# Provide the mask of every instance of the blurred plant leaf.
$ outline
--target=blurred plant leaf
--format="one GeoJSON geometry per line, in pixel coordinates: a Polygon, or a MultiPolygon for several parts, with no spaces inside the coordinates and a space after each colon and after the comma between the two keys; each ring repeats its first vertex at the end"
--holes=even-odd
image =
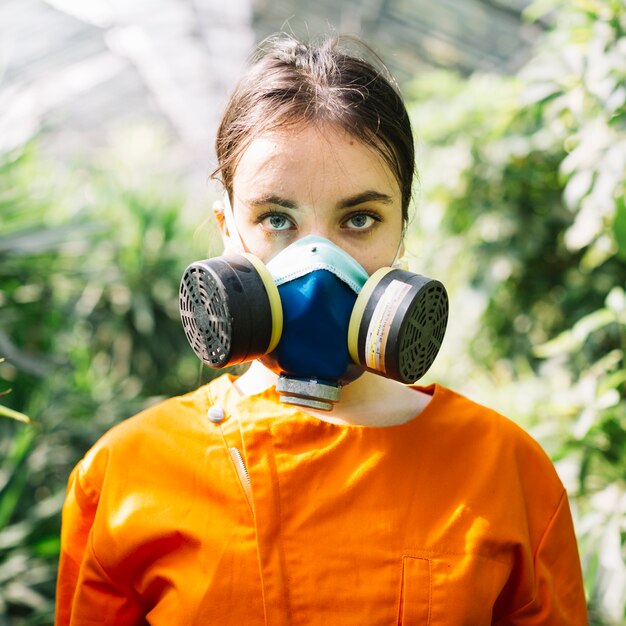
{"type": "MultiPolygon", "coordinates": [[[[0,416],[7,417],[19,421],[23,422],[28,423],[30,422],[30,418],[24,414],[18,411],[11,409],[0,404],[0,416]]],[[[7,395],[12,390],[11,389],[0,392],[0,397],[7,395]]],[[[6,360],[0,356],[0,364],[6,360]]]]}
{"type": "Polygon", "coordinates": [[[580,319],[570,330],[565,331],[554,339],[541,345],[535,347],[534,351],[536,355],[542,358],[546,358],[553,357],[560,354],[565,354],[580,350],[585,342],[593,332],[606,326],[616,321],[615,314],[611,311],[607,309],[600,309],[580,319]]]}
{"type": "Polygon", "coordinates": [[[106,226],[102,223],[92,223],[56,226],[41,228],[30,228],[0,236],[0,255],[27,255],[40,254],[56,250],[69,244],[79,243],[83,249],[88,249],[90,237],[94,234],[103,231],[106,226]]]}
{"type": "Polygon", "coordinates": [[[2,416],[23,422],[28,423],[31,421],[29,417],[22,413],[9,408],[2,405],[0,405],[0,416],[2,416]]]}
{"type": "Polygon", "coordinates": [[[624,261],[626,261],[626,199],[622,197],[617,200],[616,212],[613,223],[613,231],[618,248],[618,256],[624,261]]]}

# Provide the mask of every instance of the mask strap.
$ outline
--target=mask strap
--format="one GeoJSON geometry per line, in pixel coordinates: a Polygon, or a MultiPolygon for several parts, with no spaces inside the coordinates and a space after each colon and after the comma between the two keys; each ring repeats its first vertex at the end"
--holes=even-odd
{"type": "Polygon", "coordinates": [[[241,253],[245,252],[246,249],[237,228],[231,204],[227,192],[225,192],[223,201],[224,209],[224,217],[230,241],[231,248],[235,251],[241,253]]]}
{"type": "Polygon", "coordinates": [[[396,254],[392,263],[391,267],[395,269],[400,269],[408,271],[408,263],[404,257],[403,250],[403,242],[404,236],[400,240],[396,254]]]}

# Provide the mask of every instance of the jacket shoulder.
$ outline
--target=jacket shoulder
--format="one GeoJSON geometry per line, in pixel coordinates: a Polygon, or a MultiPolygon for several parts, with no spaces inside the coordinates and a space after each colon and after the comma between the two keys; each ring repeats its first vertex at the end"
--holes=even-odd
{"type": "Polygon", "coordinates": [[[499,468],[513,472],[521,482],[529,486],[541,484],[545,487],[552,487],[554,498],[561,498],[563,486],[547,453],[533,436],[513,420],[497,411],[445,387],[437,386],[434,397],[440,396],[439,401],[433,406],[438,410],[432,417],[440,437],[446,438],[450,446],[466,457],[473,467],[490,466],[495,471],[499,468]]]}
{"type": "Polygon", "coordinates": [[[195,391],[161,401],[126,419],[112,427],[98,439],[77,465],[75,474],[83,491],[94,493],[100,490],[111,465],[117,468],[129,463],[138,464],[157,455],[169,456],[177,449],[183,450],[199,445],[207,448],[220,445],[219,435],[216,430],[208,427],[206,414],[210,404],[206,397],[206,389],[202,387],[195,391]]]}

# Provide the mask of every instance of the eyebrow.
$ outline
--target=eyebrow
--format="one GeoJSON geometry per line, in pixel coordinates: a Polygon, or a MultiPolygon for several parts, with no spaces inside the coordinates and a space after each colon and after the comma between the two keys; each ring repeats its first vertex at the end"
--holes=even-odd
{"type": "MultiPolygon", "coordinates": [[[[347,209],[369,202],[380,202],[386,204],[393,204],[393,199],[390,195],[372,190],[369,190],[341,200],[338,204],[338,209],[347,209]]],[[[296,203],[292,201],[273,194],[268,194],[253,199],[248,202],[249,207],[261,207],[270,204],[280,206],[285,208],[297,210],[298,208],[296,203]]]]}
{"type": "Polygon", "coordinates": [[[288,200],[272,194],[268,194],[252,199],[247,203],[250,207],[254,208],[261,207],[265,206],[269,204],[277,205],[285,208],[292,209],[297,209],[296,203],[292,201],[288,200]]]}
{"type": "Polygon", "coordinates": [[[373,190],[369,190],[347,198],[338,203],[341,209],[354,207],[367,202],[381,202],[385,204],[393,204],[393,199],[390,195],[381,193],[373,190]]]}

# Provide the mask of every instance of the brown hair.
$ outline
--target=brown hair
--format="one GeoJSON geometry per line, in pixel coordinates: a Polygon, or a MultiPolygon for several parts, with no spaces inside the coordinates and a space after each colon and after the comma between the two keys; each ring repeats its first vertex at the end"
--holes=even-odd
{"type": "Polygon", "coordinates": [[[254,137],[266,131],[284,129],[302,122],[328,122],[337,125],[362,142],[372,146],[387,163],[397,180],[401,190],[403,219],[406,224],[415,167],[415,155],[412,131],[407,110],[396,86],[382,62],[367,46],[355,38],[336,36],[328,37],[318,43],[304,44],[286,34],[279,34],[268,39],[260,45],[247,72],[240,81],[229,101],[217,134],[216,147],[218,166],[213,175],[221,174],[221,179],[232,201],[233,176],[239,159],[254,137]],[[344,50],[351,43],[372,57],[373,63],[344,50]]]}

